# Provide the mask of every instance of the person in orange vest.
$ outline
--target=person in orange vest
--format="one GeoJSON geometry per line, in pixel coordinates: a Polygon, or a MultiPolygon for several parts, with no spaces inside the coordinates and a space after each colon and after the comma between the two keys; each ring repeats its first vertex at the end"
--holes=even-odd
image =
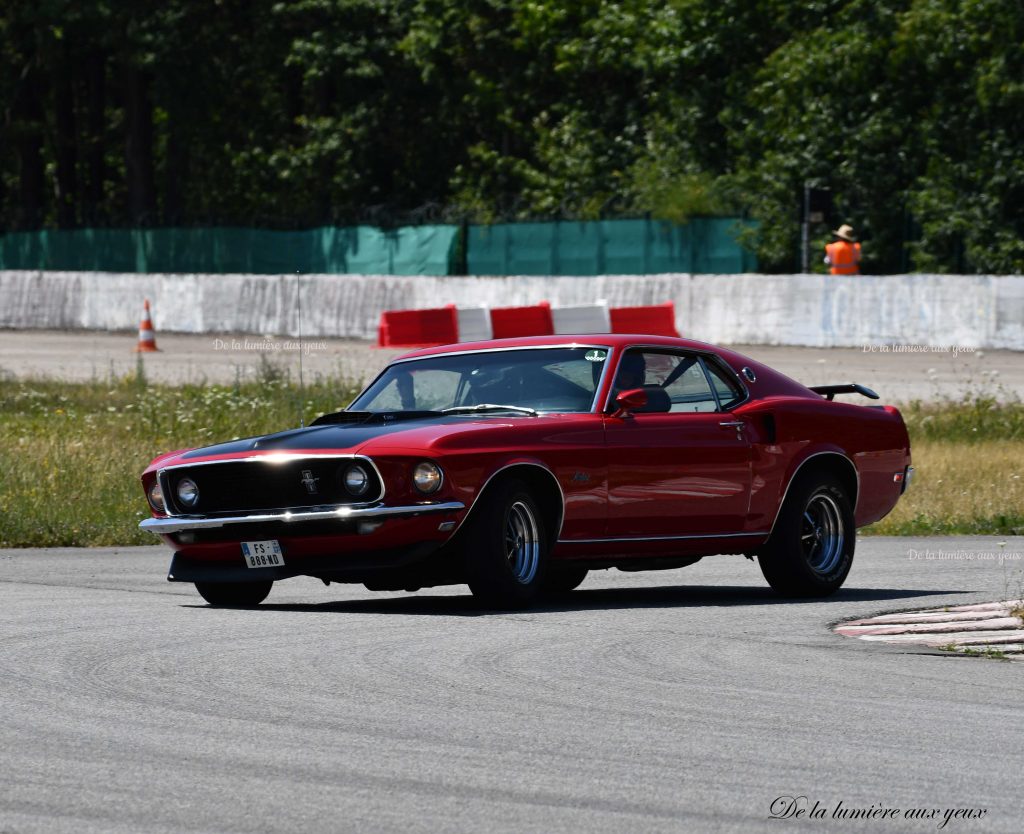
{"type": "Polygon", "coordinates": [[[825,263],[829,265],[831,275],[851,275],[860,273],[861,244],[856,241],[853,229],[850,225],[844,224],[831,233],[835,239],[825,247],[826,252],[825,263]]]}

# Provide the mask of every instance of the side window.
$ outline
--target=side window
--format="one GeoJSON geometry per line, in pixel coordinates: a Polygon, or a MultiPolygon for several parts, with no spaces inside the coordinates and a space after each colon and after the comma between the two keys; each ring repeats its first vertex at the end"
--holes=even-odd
{"type": "Polygon", "coordinates": [[[621,360],[617,374],[614,389],[615,393],[632,388],[642,387],[648,392],[648,405],[640,412],[713,412],[717,410],[717,403],[699,359],[696,355],[633,350],[628,352],[621,360]]]}
{"type": "Polygon", "coordinates": [[[722,369],[718,367],[717,363],[705,361],[705,363],[709,376],[720,401],[722,410],[730,409],[744,399],[744,394],[739,385],[728,377],[722,369]]]}
{"type": "Polygon", "coordinates": [[[662,383],[670,398],[672,412],[713,412],[717,410],[717,403],[698,357],[690,355],[672,356],[675,365],[662,383]]]}

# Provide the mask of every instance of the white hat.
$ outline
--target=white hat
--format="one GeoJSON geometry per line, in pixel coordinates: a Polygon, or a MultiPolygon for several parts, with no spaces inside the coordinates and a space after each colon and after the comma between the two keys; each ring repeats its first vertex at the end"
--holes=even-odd
{"type": "Polygon", "coordinates": [[[853,228],[849,224],[844,224],[839,227],[839,229],[832,232],[834,236],[851,243],[856,241],[853,228]]]}

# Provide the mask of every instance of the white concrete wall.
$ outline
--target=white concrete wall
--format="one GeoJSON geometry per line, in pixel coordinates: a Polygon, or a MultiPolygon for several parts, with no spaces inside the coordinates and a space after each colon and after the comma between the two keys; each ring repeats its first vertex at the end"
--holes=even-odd
{"type": "MultiPolygon", "coordinates": [[[[328,275],[302,275],[302,334],[373,339],[382,310],[435,307],[454,302],[460,307],[525,305],[547,300],[554,306],[592,305],[599,298],[612,307],[675,302],[678,329],[683,335],[723,343],[859,347],[868,342],[1024,349],[1024,276],[951,276],[929,275],[871,276],[733,275],[668,274],[648,276],[538,277],[455,277],[328,275]]],[[[136,274],[0,271],[0,328],[132,330],[138,326],[143,299],[150,298],[157,331],[298,334],[296,276],[136,274]]]]}

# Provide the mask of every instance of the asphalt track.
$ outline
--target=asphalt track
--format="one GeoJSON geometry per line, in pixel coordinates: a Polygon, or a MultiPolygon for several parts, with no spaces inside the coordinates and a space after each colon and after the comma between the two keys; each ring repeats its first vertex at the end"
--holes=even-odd
{"type": "MultiPolygon", "coordinates": [[[[915,399],[927,401],[982,395],[1001,400],[1019,399],[1024,391],[1024,351],[975,351],[957,348],[922,352],[904,352],[908,347],[877,344],[858,348],[815,348],[751,345],[733,345],[736,350],[777,369],[808,385],[857,382],[875,389],[886,403],[905,403],[915,399]]],[[[219,334],[156,334],[161,353],[143,355],[145,373],[150,380],[171,384],[212,382],[229,384],[239,379],[255,379],[270,366],[298,380],[298,341],[286,337],[219,334]]],[[[114,378],[135,372],[138,355],[133,353],[136,334],[94,332],[0,331],[0,376],[56,378],[71,381],[114,378]]],[[[304,341],[303,373],[306,381],[322,376],[364,380],[371,378],[393,357],[405,351],[373,348],[369,343],[351,340],[314,339],[304,341]]]]}
{"type": "Polygon", "coordinates": [[[685,570],[640,574],[601,572],[559,603],[526,613],[483,613],[461,587],[406,594],[377,594],[302,578],[280,583],[259,610],[209,609],[188,586],[164,582],[168,553],[162,548],[0,551],[0,832],[426,832],[935,831],[945,809],[985,809],[982,819],[950,821],[941,831],[1021,831],[1022,665],[877,644],[836,636],[828,627],[839,620],[889,611],[1009,598],[1024,579],[1024,538],[862,539],[848,586],[828,601],[784,602],[770,595],[755,566],[738,557],[711,558],[685,570]],[[926,820],[768,819],[779,796],[804,796],[824,807],[936,810],[940,816],[926,820]]]}

